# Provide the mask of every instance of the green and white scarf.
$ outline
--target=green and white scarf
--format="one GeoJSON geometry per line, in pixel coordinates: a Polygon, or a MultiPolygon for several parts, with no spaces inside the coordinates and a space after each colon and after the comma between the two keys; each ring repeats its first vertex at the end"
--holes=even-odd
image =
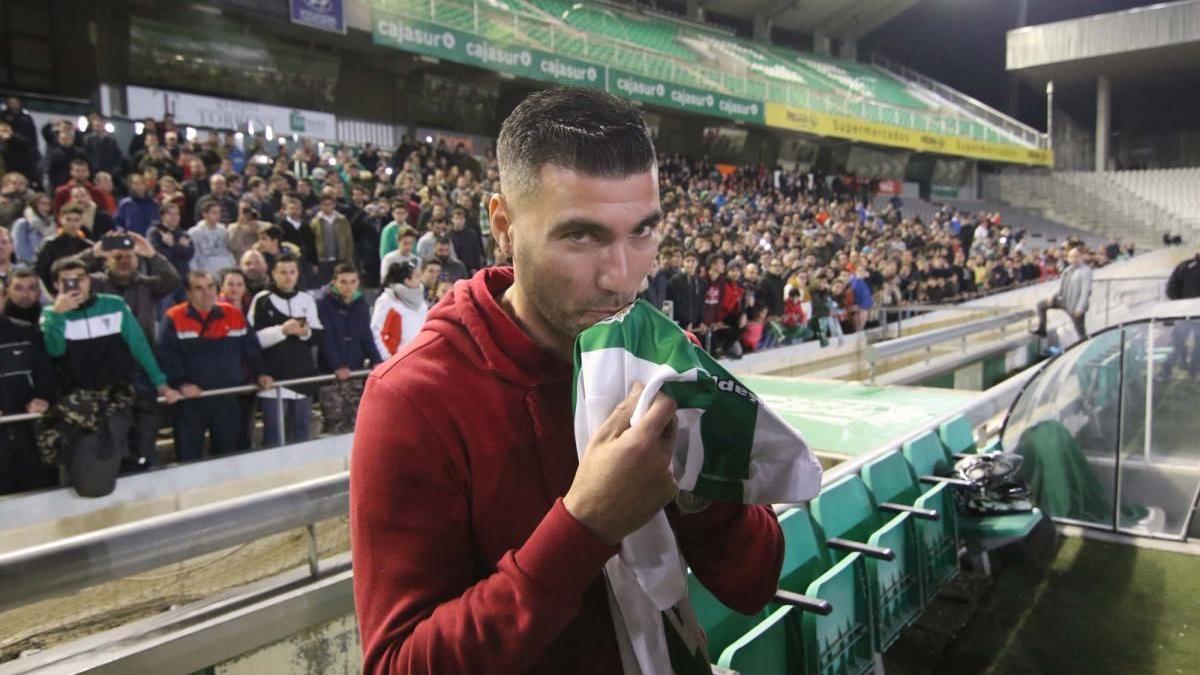
{"type": "MultiPolygon", "coordinates": [[[[678,426],[672,467],[680,490],[709,500],[755,504],[805,501],[817,496],[823,470],[801,437],[703,350],[693,344],[675,323],[644,301],[640,301],[586,330],[577,338],[574,355],[575,377],[573,398],[576,447],[581,459],[591,437],[636,381],[645,384],[630,423],[636,426],[660,389],[676,401],[678,426]]],[[[620,553],[606,563],[605,574],[625,675],[678,675],[708,671],[703,639],[688,601],[685,563],[665,514],[661,511],[650,522],[623,540],[620,553]]]]}

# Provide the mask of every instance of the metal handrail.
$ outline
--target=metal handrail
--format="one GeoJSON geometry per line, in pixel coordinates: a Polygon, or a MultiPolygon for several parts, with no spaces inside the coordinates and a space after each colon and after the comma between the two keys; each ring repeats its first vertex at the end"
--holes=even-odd
{"type": "MultiPolygon", "coordinates": [[[[347,514],[349,507],[349,471],[331,476],[208,505],[107,528],[45,544],[0,555],[0,612],[51,597],[59,596],[194,557],[347,514]]],[[[825,472],[821,484],[828,485],[917,436],[958,415],[966,416],[975,426],[1008,407],[1011,400],[1041,366],[1027,370],[942,415],[927,428],[848,460],[825,472]]],[[[316,561],[309,559],[311,577],[321,576],[316,561]]]]}
{"type": "Polygon", "coordinates": [[[233,499],[119,525],[0,555],[0,612],[47,598],[58,596],[269,536],[348,514],[349,473],[342,472],[335,475],[233,499]]]}
{"type": "MultiPolygon", "coordinates": [[[[280,396],[280,390],[286,387],[324,383],[336,380],[336,375],[329,374],[281,381],[275,381],[270,387],[264,388],[251,384],[204,390],[198,397],[184,398],[179,402],[211,397],[276,390],[276,400],[283,400],[280,396]]],[[[19,422],[34,421],[45,416],[45,413],[23,413],[4,416],[0,416],[0,425],[19,422]]],[[[365,377],[371,373],[370,368],[350,372],[349,380],[365,377]]],[[[166,399],[160,396],[155,401],[160,404],[166,404],[166,399]]]]}
{"type": "Polygon", "coordinates": [[[881,360],[924,349],[956,339],[960,339],[1006,326],[1017,321],[1026,320],[1033,316],[1033,311],[1028,309],[1009,312],[1000,316],[990,317],[966,323],[884,342],[867,345],[865,349],[867,361],[872,364],[881,360]]]}

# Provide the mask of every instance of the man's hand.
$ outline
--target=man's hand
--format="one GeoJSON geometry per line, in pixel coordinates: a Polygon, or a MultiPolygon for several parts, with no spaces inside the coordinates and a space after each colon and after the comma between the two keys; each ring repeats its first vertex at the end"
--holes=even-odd
{"type": "Polygon", "coordinates": [[[170,232],[165,231],[161,231],[160,236],[161,240],[165,246],[173,246],[175,242],[174,237],[170,232]]]}
{"type": "Polygon", "coordinates": [[[182,394],[177,390],[168,386],[163,386],[158,388],[159,395],[163,397],[168,405],[173,405],[183,398],[182,394]]]}
{"type": "Polygon", "coordinates": [[[290,318],[281,325],[282,331],[284,334],[289,336],[296,335],[302,335],[305,331],[305,325],[295,318],[290,318]]]}
{"type": "Polygon", "coordinates": [[[341,367],[336,369],[334,373],[337,380],[342,381],[347,380],[350,376],[351,372],[348,367],[341,367]]]}
{"type": "Polygon", "coordinates": [[[49,409],[50,405],[48,401],[38,398],[34,398],[26,405],[26,412],[33,414],[43,414],[49,409]]]}
{"type": "Polygon", "coordinates": [[[200,387],[192,383],[186,383],[179,386],[179,391],[185,398],[196,398],[200,397],[203,391],[200,387]]]}
{"type": "Polygon", "coordinates": [[[109,252],[102,248],[102,237],[98,237],[96,241],[93,244],[91,251],[94,257],[102,261],[107,259],[109,252]]]}
{"type": "Polygon", "coordinates": [[[581,461],[571,487],[564,499],[564,505],[571,514],[609,544],[615,544],[644,524],[676,496],[677,488],[671,469],[671,460],[676,428],[676,402],[660,392],[635,429],[629,425],[633,410],[644,387],[636,383],[629,395],[613,411],[593,436],[581,461]]]}
{"type": "Polygon", "coordinates": [[[190,238],[186,235],[181,235],[179,241],[179,245],[186,246],[190,244],[190,238]]]}
{"type": "Polygon", "coordinates": [[[1085,313],[1084,311],[1075,311],[1077,312],[1072,312],[1072,316],[1077,319],[1081,319],[1084,317],[1085,313]]]}
{"type": "Polygon", "coordinates": [[[139,234],[132,232],[127,232],[128,236],[134,241],[134,245],[133,252],[138,256],[146,258],[153,258],[156,254],[154,248],[146,238],[139,234]]]}
{"type": "Polygon", "coordinates": [[[76,290],[61,292],[56,296],[52,306],[52,310],[59,313],[64,313],[78,308],[84,301],[84,297],[82,291],[76,290]]]}
{"type": "Polygon", "coordinates": [[[261,390],[262,389],[268,389],[274,386],[274,381],[273,377],[269,375],[264,374],[257,377],[257,383],[261,390]]]}

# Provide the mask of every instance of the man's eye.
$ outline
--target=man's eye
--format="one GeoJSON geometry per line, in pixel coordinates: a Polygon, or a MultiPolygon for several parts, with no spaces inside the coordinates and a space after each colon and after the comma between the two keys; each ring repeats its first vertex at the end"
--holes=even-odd
{"type": "Polygon", "coordinates": [[[592,233],[584,231],[580,231],[578,232],[573,232],[568,234],[567,237],[572,243],[591,243],[597,240],[592,233]]]}

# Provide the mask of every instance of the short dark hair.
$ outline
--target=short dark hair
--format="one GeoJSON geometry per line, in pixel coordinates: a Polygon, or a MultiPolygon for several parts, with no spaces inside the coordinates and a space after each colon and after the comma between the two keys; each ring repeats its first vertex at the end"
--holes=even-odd
{"type": "Polygon", "coordinates": [[[554,88],[532,93],[520,103],[503,123],[496,146],[496,152],[502,187],[530,192],[536,189],[541,166],[550,164],[594,176],[621,177],[651,170],[655,165],[655,152],[649,132],[640,114],[630,103],[607,93],[590,89],[554,88]]]}
{"type": "Polygon", "coordinates": [[[288,263],[299,265],[299,258],[287,250],[282,250],[278,257],[276,258],[274,267],[278,267],[279,264],[288,263]]]}
{"type": "Polygon", "coordinates": [[[402,283],[412,277],[416,270],[416,265],[411,262],[404,262],[396,261],[389,266],[381,283],[385,287],[398,283],[402,283]]]}
{"type": "Polygon", "coordinates": [[[451,239],[447,236],[443,235],[435,238],[435,245],[451,245],[451,239]]]}
{"type": "Polygon", "coordinates": [[[352,263],[340,262],[333,269],[332,275],[336,280],[336,277],[342,274],[359,274],[357,269],[352,263]]]}
{"type": "Polygon", "coordinates": [[[70,166],[80,165],[87,166],[90,171],[90,166],[87,160],[79,158],[75,158],[70,161],[70,166]]]}
{"type": "Polygon", "coordinates": [[[54,262],[51,268],[51,277],[56,283],[62,272],[73,270],[80,270],[87,274],[87,266],[80,260],[73,257],[66,257],[58,259],[54,262]]]}
{"type": "Polygon", "coordinates": [[[223,285],[225,278],[230,275],[237,275],[243,278],[243,283],[246,279],[245,273],[240,268],[232,267],[228,267],[218,271],[219,283],[223,285]]]}
{"type": "Polygon", "coordinates": [[[276,241],[282,241],[284,237],[284,231],[277,225],[272,225],[260,231],[260,234],[266,235],[269,238],[276,241]]]}
{"type": "Polygon", "coordinates": [[[215,282],[215,280],[210,272],[203,270],[192,270],[188,272],[187,279],[185,286],[185,290],[191,290],[193,281],[206,278],[215,282]]]}

